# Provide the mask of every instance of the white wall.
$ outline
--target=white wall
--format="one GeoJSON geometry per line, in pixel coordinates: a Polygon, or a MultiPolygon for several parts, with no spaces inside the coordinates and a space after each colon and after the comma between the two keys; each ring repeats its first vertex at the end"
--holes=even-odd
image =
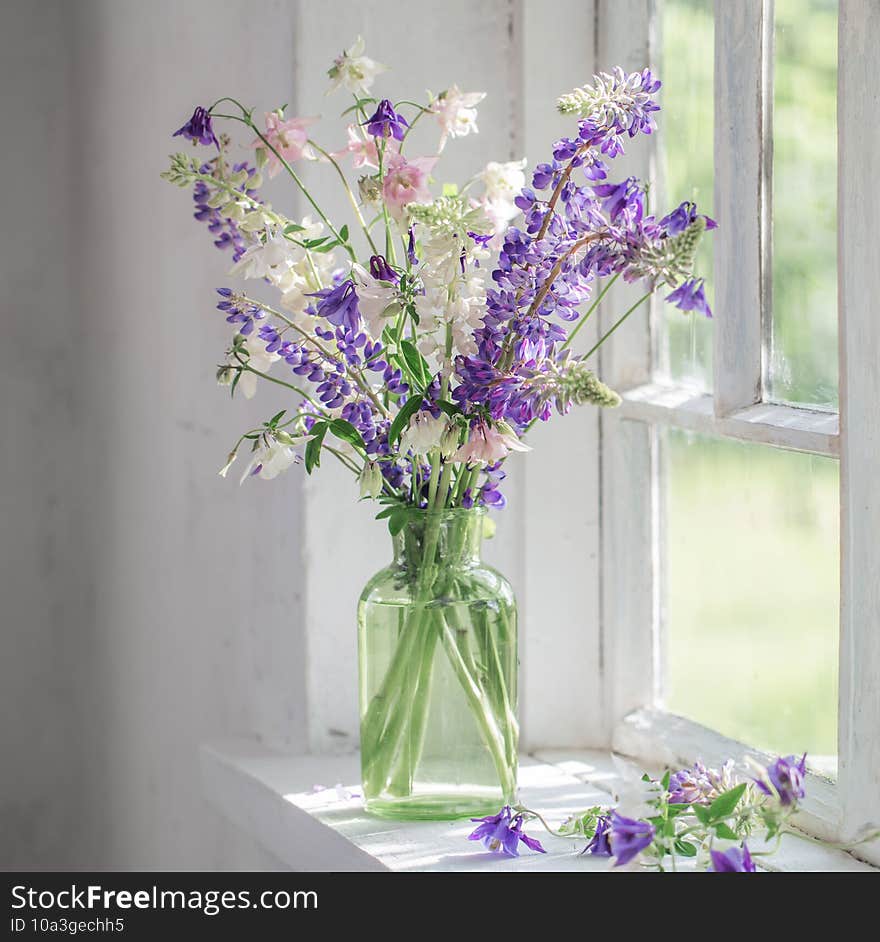
{"type": "MultiPolygon", "coordinates": [[[[266,111],[287,100],[291,112],[336,114],[342,100],[323,98],[328,60],[361,31],[375,57],[396,67],[381,87],[419,95],[451,84],[491,92],[481,109],[480,136],[449,144],[443,178],[464,178],[490,159],[546,159],[551,141],[566,129],[551,106],[556,92],[586,79],[593,67],[593,4],[566,0],[553,16],[569,26],[548,36],[542,5],[511,0],[393,3],[173,0],[5,3],[0,37],[4,202],[0,242],[4,342],[2,359],[2,655],[0,671],[0,867],[207,868],[273,866],[245,838],[231,833],[207,810],[200,796],[196,751],[200,740],[249,733],[289,749],[350,749],[356,745],[355,599],[362,583],[389,556],[388,535],[329,466],[306,484],[299,472],[240,488],[215,473],[239,431],[277,411],[284,399],[266,389],[251,403],[229,402],[212,377],[229,332],[212,304],[229,264],[190,215],[190,196],[158,179],[169,153],[182,145],[168,136],[199,103],[229,93],[266,111]]],[[[599,606],[592,564],[596,555],[596,419],[586,412],[557,431],[542,430],[543,450],[513,467],[492,558],[513,581],[521,602],[525,732],[531,744],[564,745],[595,740],[594,694],[583,678],[599,657],[591,625],[599,606]],[[549,579],[527,564],[531,553],[556,559],[549,579]],[[576,462],[560,463],[573,445],[576,462]]],[[[290,193],[279,178],[268,193],[285,208],[290,193]]],[[[419,133],[426,154],[434,139],[427,126],[419,133]]]]}
{"type": "Polygon", "coordinates": [[[212,379],[228,333],[212,297],[230,264],[191,217],[191,198],[157,176],[181,141],[169,138],[198,102],[226,90],[260,102],[292,85],[293,18],[289,3],[263,2],[259,18],[249,2],[105,2],[7,4],[2,31],[5,202],[1,253],[5,350],[0,370],[3,384],[3,647],[0,686],[3,757],[1,865],[177,868],[266,865],[220,825],[200,798],[196,744],[218,735],[255,733],[294,749],[304,744],[304,661],[300,606],[300,482],[294,474],[272,487],[241,487],[215,475],[240,427],[274,411],[278,399],[269,392],[251,404],[229,401],[212,379]]]}

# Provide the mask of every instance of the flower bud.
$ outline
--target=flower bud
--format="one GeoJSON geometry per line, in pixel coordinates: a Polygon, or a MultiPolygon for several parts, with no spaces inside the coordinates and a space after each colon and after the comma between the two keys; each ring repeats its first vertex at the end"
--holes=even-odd
{"type": "Polygon", "coordinates": [[[440,448],[441,454],[444,459],[450,458],[459,447],[460,433],[458,425],[448,420],[440,438],[440,448]]]}
{"type": "Polygon", "coordinates": [[[374,461],[369,461],[365,465],[359,479],[361,499],[370,498],[374,499],[380,496],[383,486],[383,479],[378,463],[374,461]]]}
{"type": "Polygon", "coordinates": [[[373,204],[379,201],[381,194],[381,186],[377,177],[373,176],[361,176],[358,181],[358,189],[362,202],[369,204],[373,204]]]}
{"type": "Polygon", "coordinates": [[[222,215],[230,219],[238,221],[244,219],[244,210],[238,202],[233,200],[224,205],[221,210],[222,215]]]}
{"type": "Polygon", "coordinates": [[[222,386],[227,386],[231,385],[235,377],[236,371],[233,367],[226,365],[218,368],[216,375],[217,383],[222,386]]]}
{"type": "Polygon", "coordinates": [[[237,457],[237,451],[235,450],[230,452],[227,458],[227,461],[223,468],[218,472],[220,476],[225,478],[230,468],[235,461],[237,457]]]}
{"type": "Polygon", "coordinates": [[[239,223],[239,227],[242,231],[249,232],[255,232],[264,229],[266,225],[266,221],[262,211],[257,210],[246,214],[243,220],[239,223]]]}

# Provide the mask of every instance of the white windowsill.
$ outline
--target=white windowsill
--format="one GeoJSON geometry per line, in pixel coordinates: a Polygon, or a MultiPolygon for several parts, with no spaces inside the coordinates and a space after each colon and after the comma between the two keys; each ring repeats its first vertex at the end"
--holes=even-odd
{"type": "MultiPolygon", "coordinates": [[[[546,856],[525,851],[519,858],[499,858],[466,839],[473,826],[469,821],[409,823],[387,821],[364,814],[358,797],[339,796],[335,787],[339,783],[349,792],[358,793],[359,767],[357,756],[288,756],[249,739],[202,746],[201,755],[204,795],[220,813],[247,833],[293,871],[604,871],[608,860],[578,854],[583,843],[550,837],[535,823],[529,831],[548,847],[546,856]]],[[[553,826],[570,814],[597,804],[607,804],[616,773],[608,753],[581,751],[523,757],[520,776],[522,802],[544,814],[553,826]]],[[[767,869],[797,871],[869,871],[873,869],[846,854],[787,837],[779,853],[773,857],[767,869]]]]}

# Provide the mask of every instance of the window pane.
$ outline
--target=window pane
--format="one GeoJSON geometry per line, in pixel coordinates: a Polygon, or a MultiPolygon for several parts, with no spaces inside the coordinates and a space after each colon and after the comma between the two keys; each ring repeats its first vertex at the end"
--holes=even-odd
{"type": "MultiPolygon", "coordinates": [[[[662,6],[661,25],[660,77],[663,82],[658,134],[660,195],[659,211],[674,207],[684,200],[693,200],[702,212],[712,216],[714,163],[713,150],[714,86],[714,31],[713,0],[665,0],[662,6]]],[[[657,368],[661,377],[705,390],[711,390],[712,356],[712,324],[702,317],[682,314],[667,305],[660,305],[660,338],[657,368]]],[[[703,239],[697,259],[697,274],[706,277],[707,296],[711,305],[713,300],[713,261],[711,236],[703,239]]]]}
{"type": "Polygon", "coordinates": [[[670,430],[666,439],[667,498],[666,519],[667,560],[666,641],[667,708],[753,746],[784,754],[809,751],[817,768],[827,764],[815,760],[836,754],[838,634],[838,463],[834,460],[670,430]]]}
{"type": "Polygon", "coordinates": [[[837,407],[837,340],[836,189],[837,0],[776,0],[773,138],[773,320],[768,393],[774,400],[837,407]]]}

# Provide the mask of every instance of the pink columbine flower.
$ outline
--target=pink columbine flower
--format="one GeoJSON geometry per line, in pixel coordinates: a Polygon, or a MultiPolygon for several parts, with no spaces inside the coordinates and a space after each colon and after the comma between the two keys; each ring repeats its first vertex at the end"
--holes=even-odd
{"type": "MultiPolygon", "coordinates": [[[[276,111],[266,114],[266,128],[265,137],[283,159],[289,163],[301,159],[315,159],[315,154],[308,142],[308,133],[307,128],[319,119],[312,117],[284,119],[282,114],[276,111]]],[[[282,167],[282,163],[273,151],[267,150],[269,176],[274,178],[282,167]]],[[[258,138],[253,142],[253,147],[265,147],[263,141],[258,138]]]]}
{"type": "Polygon", "coordinates": [[[375,138],[364,139],[363,135],[354,124],[349,124],[347,128],[348,141],[342,149],[331,154],[335,158],[343,157],[350,153],[353,157],[353,167],[357,169],[363,167],[378,169],[378,154],[375,138]]]}
{"type": "Polygon", "coordinates": [[[393,153],[387,162],[387,167],[382,189],[384,201],[395,219],[401,219],[406,205],[415,202],[427,202],[431,200],[431,195],[428,189],[428,176],[439,158],[435,157],[419,157],[408,160],[401,154],[393,153]]]}
{"type": "Polygon", "coordinates": [[[452,461],[457,462],[494,464],[506,457],[512,451],[527,452],[532,449],[522,442],[511,429],[495,425],[490,425],[480,419],[471,428],[468,440],[452,457],[452,461]]]}

